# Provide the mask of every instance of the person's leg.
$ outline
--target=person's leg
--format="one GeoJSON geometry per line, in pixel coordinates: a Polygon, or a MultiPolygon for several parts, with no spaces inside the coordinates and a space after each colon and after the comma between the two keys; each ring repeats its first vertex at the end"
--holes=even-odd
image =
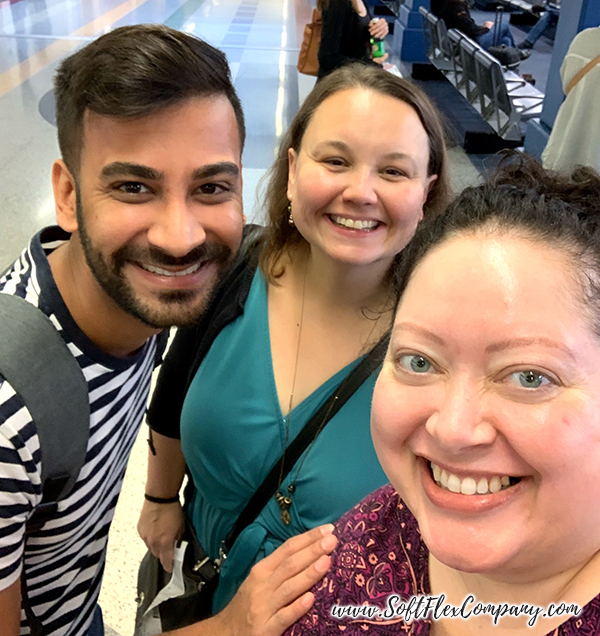
{"type": "Polygon", "coordinates": [[[485,50],[489,50],[490,47],[494,46],[494,36],[493,29],[483,34],[478,36],[477,36],[476,40],[479,45],[485,50]]]}
{"type": "Polygon", "coordinates": [[[527,35],[525,40],[519,45],[519,48],[533,48],[534,45],[549,25],[552,19],[553,14],[549,11],[545,11],[532,28],[527,35]]]}
{"type": "Polygon", "coordinates": [[[498,44],[503,44],[511,47],[515,47],[515,43],[513,35],[510,26],[507,22],[502,22],[500,26],[500,33],[498,39],[497,37],[498,44]]]}
{"type": "Polygon", "coordinates": [[[480,46],[486,50],[493,46],[498,46],[503,45],[514,47],[515,45],[514,39],[508,23],[502,22],[500,26],[498,37],[495,34],[495,28],[477,37],[477,41],[480,46]]]}
{"type": "Polygon", "coordinates": [[[85,636],[105,636],[104,626],[101,608],[99,605],[96,605],[92,622],[85,636]]]}

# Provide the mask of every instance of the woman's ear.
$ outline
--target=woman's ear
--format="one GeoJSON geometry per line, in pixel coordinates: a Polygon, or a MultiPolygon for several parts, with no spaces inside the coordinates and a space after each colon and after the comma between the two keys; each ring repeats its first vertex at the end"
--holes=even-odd
{"type": "Polygon", "coordinates": [[[63,160],[56,160],[53,165],[52,170],[52,183],[55,203],[56,217],[58,225],[67,232],[72,233],[78,229],[77,216],[76,191],[76,184],[73,176],[63,160]]]}
{"type": "Polygon", "coordinates": [[[295,184],[297,157],[297,152],[292,148],[288,148],[288,178],[287,197],[289,201],[292,201],[295,184]]]}
{"type": "Polygon", "coordinates": [[[438,180],[438,176],[439,175],[436,174],[429,176],[426,181],[426,186],[424,190],[424,192],[423,205],[424,205],[430,193],[434,183],[438,180]]]}

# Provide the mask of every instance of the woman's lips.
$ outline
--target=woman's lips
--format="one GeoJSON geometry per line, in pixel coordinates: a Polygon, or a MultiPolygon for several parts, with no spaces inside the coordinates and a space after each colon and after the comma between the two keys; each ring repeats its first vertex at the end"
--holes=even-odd
{"type": "Polygon", "coordinates": [[[470,514],[488,511],[504,505],[520,495],[530,479],[526,477],[520,479],[515,483],[510,483],[503,486],[500,482],[501,489],[496,492],[488,492],[484,494],[464,494],[460,492],[453,492],[440,485],[434,480],[429,460],[419,456],[417,459],[422,480],[423,488],[428,499],[437,507],[453,511],[470,514]]]}

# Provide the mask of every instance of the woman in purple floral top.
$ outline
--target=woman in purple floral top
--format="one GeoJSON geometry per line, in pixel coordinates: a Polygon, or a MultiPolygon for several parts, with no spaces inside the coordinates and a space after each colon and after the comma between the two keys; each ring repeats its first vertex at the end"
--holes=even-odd
{"type": "Polygon", "coordinates": [[[544,171],[534,160],[514,157],[504,161],[498,173],[484,186],[466,190],[440,219],[424,223],[405,252],[396,278],[401,293],[388,354],[374,392],[371,429],[377,453],[391,483],[368,496],[337,522],[335,532],[339,539],[328,574],[313,590],[315,602],[309,613],[287,631],[285,636],[389,634],[444,636],[506,635],[600,636],[600,245],[600,176],[582,167],[569,176],[544,171]]]}

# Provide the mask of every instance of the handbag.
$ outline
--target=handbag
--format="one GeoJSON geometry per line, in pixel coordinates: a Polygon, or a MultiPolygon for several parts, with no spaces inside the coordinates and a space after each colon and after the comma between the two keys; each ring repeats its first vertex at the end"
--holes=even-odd
{"type": "Polygon", "coordinates": [[[212,615],[212,599],[218,584],[220,568],[240,533],[252,523],[278,489],[282,481],[289,473],[300,457],[347,401],[381,363],[387,349],[388,339],[386,334],[336,388],[324,403],[309,420],[274,465],[246,505],[220,547],[218,559],[212,560],[206,553],[195,535],[191,522],[186,516],[184,534],[181,544],[176,550],[176,556],[172,575],[163,569],[159,560],[148,550],[139,567],[137,586],[138,604],[134,636],[155,636],[160,633],[188,626],[212,615]]]}
{"type": "Polygon", "coordinates": [[[148,550],[139,567],[137,586],[138,593],[135,629],[134,636],[151,636],[192,624],[212,615],[212,598],[218,583],[218,565],[208,557],[197,538],[190,520],[185,516],[184,534],[180,545],[176,552],[172,574],[164,570],[159,560],[148,550]]]}
{"type": "Polygon", "coordinates": [[[489,53],[498,60],[501,64],[509,69],[513,70],[517,69],[521,60],[521,57],[518,49],[503,44],[498,46],[493,46],[488,49],[489,53]]]}
{"type": "Polygon", "coordinates": [[[297,68],[299,72],[308,75],[317,76],[319,71],[318,51],[320,46],[322,30],[322,14],[317,8],[313,9],[312,21],[305,26],[298,61],[297,68]]]}

